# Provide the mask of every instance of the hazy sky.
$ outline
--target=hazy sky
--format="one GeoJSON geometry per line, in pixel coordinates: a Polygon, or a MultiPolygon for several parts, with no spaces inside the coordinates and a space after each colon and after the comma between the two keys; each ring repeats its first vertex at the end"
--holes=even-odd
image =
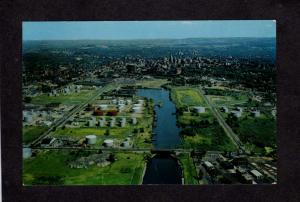
{"type": "Polygon", "coordinates": [[[184,38],[207,37],[276,37],[276,22],[273,20],[243,20],[239,21],[231,20],[225,21],[65,21],[31,22],[23,22],[23,40],[49,40],[64,39],[68,40],[85,39],[146,39],[169,38],[184,38]]]}

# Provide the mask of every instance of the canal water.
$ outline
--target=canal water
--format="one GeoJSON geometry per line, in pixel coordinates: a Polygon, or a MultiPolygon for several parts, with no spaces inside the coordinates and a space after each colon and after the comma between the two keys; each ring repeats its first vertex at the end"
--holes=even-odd
{"type": "MultiPolygon", "coordinates": [[[[153,143],[155,148],[160,149],[169,149],[178,147],[181,143],[181,139],[179,135],[180,129],[176,124],[176,108],[174,104],[170,99],[170,91],[165,89],[138,89],[137,95],[148,98],[148,99],[152,98],[154,100],[156,117],[157,119],[153,129],[154,134],[153,137],[154,141],[153,143]],[[161,103],[163,104],[157,107],[161,103]]],[[[147,165],[147,167],[143,182],[143,184],[182,184],[182,171],[176,159],[169,154],[157,154],[151,159],[147,165]]]]}

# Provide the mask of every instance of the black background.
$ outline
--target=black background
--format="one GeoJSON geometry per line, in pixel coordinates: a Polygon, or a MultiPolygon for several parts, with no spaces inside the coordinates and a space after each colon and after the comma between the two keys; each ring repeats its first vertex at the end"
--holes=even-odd
{"type": "Polygon", "coordinates": [[[300,3],[289,1],[230,0],[218,1],[201,0],[197,1],[181,0],[161,0],[157,1],[141,0],[130,1],[126,0],[97,0],[66,1],[58,0],[19,0],[15,1],[0,1],[1,35],[0,51],[1,69],[1,135],[2,157],[2,190],[4,201],[127,201],[240,201],[300,201],[299,192],[300,157],[300,135],[299,131],[300,119],[300,90],[299,43],[299,33],[300,3]],[[21,56],[22,40],[22,21],[103,20],[231,20],[262,19],[277,19],[277,59],[278,133],[279,158],[278,165],[278,185],[206,185],[196,186],[168,185],[152,186],[148,185],[140,186],[68,186],[62,187],[48,186],[22,187],[22,146],[21,139],[22,121],[21,68],[22,60],[21,56]]]}

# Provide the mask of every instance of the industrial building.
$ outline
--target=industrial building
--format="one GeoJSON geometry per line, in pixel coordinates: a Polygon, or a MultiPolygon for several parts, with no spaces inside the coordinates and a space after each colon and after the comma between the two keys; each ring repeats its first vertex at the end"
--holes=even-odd
{"type": "Polygon", "coordinates": [[[193,107],[194,111],[197,113],[205,113],[205,107],[199,106],[195,106],[197,107],[193,107]]]}

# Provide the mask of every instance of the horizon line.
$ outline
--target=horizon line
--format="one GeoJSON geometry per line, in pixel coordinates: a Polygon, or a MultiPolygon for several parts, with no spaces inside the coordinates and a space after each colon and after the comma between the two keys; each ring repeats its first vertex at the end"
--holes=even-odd
{"type": "Polygon", "coordinates": [[[98,40],[98,41],[102,40],[111,41],[126,41],[143,40],[174,40],[191,39],[217,39],[234,38],[277,38],[275,37],[277,36],[256,37],[258,36],[234,36],[230,37],[196,37],[178,38],[141,38],[123,39],[83,39],[85,38],[79,39],[22,39],[22,41],[78,41],[82,40],[86,41],[90,40],[91,41],[98,40]]]}

